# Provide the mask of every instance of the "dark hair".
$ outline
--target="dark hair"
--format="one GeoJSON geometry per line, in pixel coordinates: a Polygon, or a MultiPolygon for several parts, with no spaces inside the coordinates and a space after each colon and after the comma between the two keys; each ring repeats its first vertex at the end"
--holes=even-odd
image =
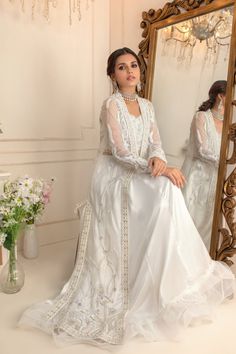
{"type": "Polygon", "coordinates": [[[126,47],[124,47],[119,49],[118,49],[111,53],[108,59],[107,64],[107,75],[111,77],[111,76],[115,71],[115,66],[117,58],[122,55],[129,54],[133,55],[137,61],[140,68],[141,65],[140,60],[138,56],[135,52],[130,49],[126,47]]]}
{"type": "Polygon", "coordinates": [[[226,80],[219,80],[215,82],[214,82],[211,87],[208,94],[209,95],[209,99],[203,102],[198,109],[198,111],[206,111],[214,106],[218,94],[226,94],[226,90],[227,82],[226,80]]]}

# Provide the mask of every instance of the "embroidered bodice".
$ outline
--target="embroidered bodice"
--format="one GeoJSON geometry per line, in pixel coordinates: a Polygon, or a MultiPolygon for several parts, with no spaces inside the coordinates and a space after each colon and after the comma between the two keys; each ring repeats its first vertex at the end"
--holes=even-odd
{"type": "Polygon", "coordinates": [[[142,98],[138,98],[138,101],[141,113],[140,117],[135,117],[130,114],[123,98],[120,93],[114,94],[105,101],[102,108],[100,119],[101,126],[100,145],[100,153],[110,153],[120,162],[126,166],[145,171],[148,169],[148,160],[152,157],[158,157],[163,160],[166,161],[165,155],[162,149],[159,132],[155,120],[154,110],[150,101],[142,98]]]}
{"type": "Polygon", "coordinates": [[[143,130],[143,125],[142,116],[140,115],[137,117],[131,114],[129,114],[129,118],[127,118],[131,120],[131,122],[132,126],[135,133],[136,140],[137,144],[138,154],[140,154],[142,144],[143,130]]]}

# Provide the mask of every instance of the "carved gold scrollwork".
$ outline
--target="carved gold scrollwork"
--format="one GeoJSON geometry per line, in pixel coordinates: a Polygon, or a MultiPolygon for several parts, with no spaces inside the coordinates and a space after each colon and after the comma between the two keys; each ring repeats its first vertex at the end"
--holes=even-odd
{"type": "Polygon", "coordinates": [[[236,162],[236,123],[234,123],[230,126],[229,133],[229,140],[232,141],[234,145],[233,146],[233,151],[231,157],[227,160],[227,164],[235,164],[236,162]]]}
{"type": "Polygon", "coordinates": [[[229,230],[225,228],[221,228],[220,231],[222,237],[222,241],[220,247],[216,253],[216,260],[223,261],[230,266],[234,263],[227,257],[232,257],[236,252],[236,222],[234,221],[235,217],[236,198],[236,167],[229,176],[226,181],[224,185],[224,193],[225,197],[222,202],[222,212],[227,223],[229,230]]]}

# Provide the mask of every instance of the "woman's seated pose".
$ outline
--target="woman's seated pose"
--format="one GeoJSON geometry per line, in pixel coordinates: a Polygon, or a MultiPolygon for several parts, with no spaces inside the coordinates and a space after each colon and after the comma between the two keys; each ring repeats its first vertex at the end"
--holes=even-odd
{"type": "Polygon", "coordinates": [[[137,55],[128,48],[121,48],[112,53],[108,60],[107,72],[115,86],[115,93],[106,99],[102,107],[100,119],[101,127],[100,153],[97,159],[88,200],[79,209],[81,220],[81,228],[76,263],[72,275],[57,297],[32,306],[24,312],[19,324],[31,325],[52,334],[57,343],[68,343],[119,344],[132,337],[141,336],[150,341],[175,338],[182,327],[210,318],[214,308],[234,292],[235,279],[230,269],[224,264],[211,259],[186,207],[180,187],[185,183],[182,173],[176,169],[167,167],[165,155],[162,149],[152,104],[147,100],[139,97],[136,92],[140,79],[140,64],[137,55]]]}

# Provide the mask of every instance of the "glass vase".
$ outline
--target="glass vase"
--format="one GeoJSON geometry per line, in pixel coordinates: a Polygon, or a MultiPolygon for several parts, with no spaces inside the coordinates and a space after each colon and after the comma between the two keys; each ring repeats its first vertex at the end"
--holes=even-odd
{"type": "Polygon", "coordinates": [[[39,252],[38,238],[37,237],[35,224],[27,224],[25,227],[24,235],[23,252],[24,257],[30,259],[36,258],[38,256],[39,252]]]}
{"type": "Polygon", "coordinates": [[[16,293],[21,290],[24,284],[24,280],[25,276],[23,268],[17,259],[17,247],[16,240],[14,240],[11,245],[11,247],[8,253],[8,260],[7,262],[3,268],[0,274],[0,285],[1,291],[7,294],[11,294],[16,293]]]}

